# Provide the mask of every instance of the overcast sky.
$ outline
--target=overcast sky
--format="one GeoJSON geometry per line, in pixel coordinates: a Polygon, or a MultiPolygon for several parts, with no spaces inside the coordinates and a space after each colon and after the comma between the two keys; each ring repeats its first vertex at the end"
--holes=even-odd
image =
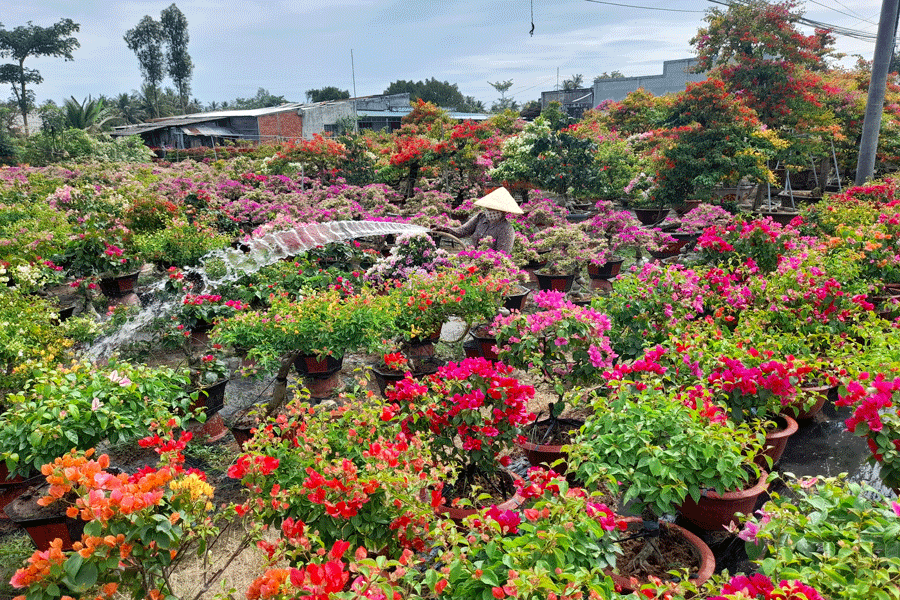
{"type": "MultiPolygon", "coordinates": [[[[662,61],[693,56],[689,40],[703,23],[704,11],[715,5],[703,0],[615,0],[630,7],[580,0],[251,0],[220,2],[212,0],[177,0],[176,5],[187,17],[190,40],[188,49],[195,66],[191,95],[204,103],[254,96],[259,87],[292,101],[305,101],[305,90],[332,85],[355,93],[350,51],[354,56],[356,96],[382,93],[392,81],[435,78],[457,84],[462,93],[483,101],[488,108],[500,96],[487,82],[514,81],[507,95],[524,104],[574,74],[582,74],[588,85],[597,74],[617,70],[628,76],[662,74],[662,61]]],[[[80,43],[72,62],[51,58],[28,59],[25,66],[39,70],[45,81],[34,87],[38,103],[51,99],[59,104],[71,95],[78,99],[138,90],[142,82],[136,57],[127,48],[122,36],[147,14],[156,19],[172,1],[134,0],[123,2],[85,0],[5,2],[0,17],[6,30],[29,22],[43,27],[69,17],[82,27],[76,35],[80,43]]],[[[806,17],[875,35],[881,4],[874,0],[811,0],[806,3],[806,17]]],[[[838,50],[872,59],[874,42],[838,36],[838,50]]],[[[12,94],[3,89],[1,98],[12,94]]]]}

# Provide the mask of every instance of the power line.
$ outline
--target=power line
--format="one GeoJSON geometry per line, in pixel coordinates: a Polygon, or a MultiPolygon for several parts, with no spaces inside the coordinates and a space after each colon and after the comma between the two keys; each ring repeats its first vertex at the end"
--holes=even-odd
{"type": "MultiPolygon", "coordinates": [[[[863,41],[874,42],[878,36],[864,31],[842,27],[801,17],[794,17],[794,21],[818,29],[825,29],[835,34],[853,38],[863,41]]],[[[709,0],[710,2],[730,7],[734,5],[746,5],[749,3],[745,0],[709,0]]]]}
{"type": "Polygon", "coordinates": [[[702,10],[688,10],[641,6],[611,2],[600,0],[584,0],[587,2],[608,5],[649,10],[653,10],[670,12],[689,13],[702,13],[707,12],[702,10]]]}
{"type": "MultiPolygon", "coordinates": [[[[868,23],[872,25],[876,25],[878,24],[868,19],[857,13],[853,13],[853,14],[835,9],[835,8],[824,4],[815,0],[807,0],[811,3],[819,6],[828,10],[830,10],[842,15],[857,19],[859,21],[863,21],[868,23]]],[[[846,5],[841,4],[842,7],[852,10],[845,6],[846,5]]]]}

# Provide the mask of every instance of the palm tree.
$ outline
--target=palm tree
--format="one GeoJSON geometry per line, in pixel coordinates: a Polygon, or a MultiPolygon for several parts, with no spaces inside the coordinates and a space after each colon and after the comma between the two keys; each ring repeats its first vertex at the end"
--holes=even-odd
{"type": "Polygon", "coordinates": [[[64,101],[64,114],[66,127],[94,132],[100,131],[105,123],[117,116],[115,108],[104,108],[104,103],[102,98],[95,100],[90,97],[80,103],[73,97],[64,101]]]}
{"type": "Polygon", "coordinates": [[[119,118],[123,120],[126,125],[142,123],[145,119],[147,114],[141,106],[141,102],[136,91],[130,94],[126,93],[121,93],[115,97],[114,104],[119,114],[119,118]]]}

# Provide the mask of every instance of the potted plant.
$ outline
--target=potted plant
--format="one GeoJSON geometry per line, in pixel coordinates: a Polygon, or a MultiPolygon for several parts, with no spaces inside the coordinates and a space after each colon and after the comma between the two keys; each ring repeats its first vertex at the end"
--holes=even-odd
{"type": "Polygon", "coordinates": [[[540,468],[529,471],[528,481],[516,482],[525,503],[517,510],[503,510],[494,505],[463,519],[465,529],[452,528],[447,531],[447,542],[438,557],[440,566],[432,566],[424,573],[409,573],[419,580],[424,580],[432,593],[454,598],[508,597],[534,599],[547,597],[548,592],[566,595],[587,592],[598,597],[614,597],[614,582],[603,572],[613,565],[620,550],[616,543],[621,538],[620,531],[625,525],[604,502],[599,492],[590,494],[579,488],[570,488],[566,480],[540,468]]]}
{"type": "Polygon", "coordinates": [[[67,274],[80,280],[99,280],[100,289],[110,298],[118,298],[132,292],[136,283],[143,261],[133,246],[131,233],[124,225],[93,219],[81,223],[81,230],[72,234],[62,252],[53,258],[54,262],[65,269],[67,274]]]}
{"type": "Polygon", "coordinates": [[[533,456],[539,463],[560,457],[560,446],[568,442],[567,438],[581,423],[558,419],[565,406],[563,398],[567,391],[601,383],[603,374],[611,366],[615,356],[608,335],[610,324],[609,318],[589,307],[577,306],[567,300],[562,292],[542,291],[535,294],[534,301],[539,310],[530,314],[512,313],[508,316],[498,316],[493,323],[499,360],[535,375],[556,394],[557,400],[550,406],[547,420],[530,424],[526,429],[527,441],[523,443],[530,460],[533,456]],[[550,457],[541,457],[541,451],[552,452],[550,457]]]}
{"type": "Polygon", "coordinates": [[[507,451],[518,436],[518,428],[534,418],[525,407],[534,394],[534,388],[521,383],[512,375],[512,367],[480,358],[468,358],[458,363],[451,362],[420,383],[408,376],[387,392],[389,400],[396,403],[397,416],[406,432],[429,434],[424,440],[437,460],[453,469],[454,479],[444,485],[445,511],[456,505],[459,500],[468,498],[474,490],[484,490],[502,501],[514,495],[511,477],[501,474],[499,457],[507,451]]]}
{"type": "Polygon", "coordinates": [[[569,291],[578,272],[585,266],[586,260],[595,260],[599,262],[605,262],[608,252],[600,240],[591,238],[579,224],[565,224],[544,229],[536,233],[534,239],[534,247],[546,262],[542,271],[536,273],[541,289],[550,289],[560,291],[569,291]]]}
{"type": "Polygon", "coordinates": [[[706,505],[709,499],[741,490],[752,490],[741,497],[742,502],[730,505],[716,515],[705,513],[684,515],[702,527],[720,527],[734,519],[737,512],[745,513],[752,511],[756,497],[765,490],[765,476],[754,463],[755,456],[761,451],[762,441],[757,431],[745,423],[736,424],[725,421],[722,411],[709,401],[709,393],[697,388],[694,393],[665,390],[657,374],[660,370],[654,358],[631,365],[619,364],[610,375],[610,385],[601,393],[593,393],[591,405],[593,410],[570,447],[569,466],[579,480],[587,483],[610,480],[623,493],[622,502],[626,505],[632,502],[645,521],[652,523],[662,516],[701,502],[706,505]]]}
{"type": "Polygon", "coordinates": [[[276,497],[277,503],[266,502],[259,516],[262,522],[273,524],[302,523],[311,532],[317,531],[326,547],[340,541],[397,559],[407,549],[420,552],[425,550],[431,521],[435,519],[433,504],[439,499],[438,480],[445,469],[435,468],[425,437],[401,432],[400,420],[393,418],[397,408],[364,395],[347,395],[345,405],[332,409],[308,406],[301,395],[285,405],[281,413],[262,420],[254,437],[244,445],[244,452],[227,473],[263,498],[276,497]]]}

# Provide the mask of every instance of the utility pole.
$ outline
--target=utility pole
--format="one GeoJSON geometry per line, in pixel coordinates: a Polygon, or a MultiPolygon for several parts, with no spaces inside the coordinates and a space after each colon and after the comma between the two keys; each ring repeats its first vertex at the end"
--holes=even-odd
{"type": "Polygon", "coordinates": [[[900,0],[882,0],[882,4],[867,101],[863,128],[861,138],[855,181],[855,185],[862,185],[873,176],[875,160],[882,115],[889,66],[894,44],[894,37],[900,0]]]}

